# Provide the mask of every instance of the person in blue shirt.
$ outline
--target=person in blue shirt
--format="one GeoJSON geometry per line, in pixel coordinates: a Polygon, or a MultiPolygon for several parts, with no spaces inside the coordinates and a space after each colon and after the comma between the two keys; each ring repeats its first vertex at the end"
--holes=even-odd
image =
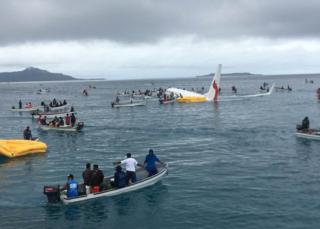
{"type": "Polygon", "coordinates": [[[76,181],[75,182],[74,177],[71,173],[68,177],[68,180],[66,185],[67,191],[67,196],[68,198],[73,197],[79,196],[78,195],[78,185],[76,181]]]}
{"type": "Polygon", "coordinates": [[[144,163],[145,169],[149,172],[149,176],[152,176],[158,173],[157,167],[156,166],[156,162],[158,162],[164,165],[164,163],[160,161],[154,153],[152,149],[151,150],[150,148],[149,153],[146,157],[144,163]]]}
{"type": "Polygon", "coordinates": [[[126,186],[127,185],[127,181],[126,174],[123,170],[122,172],[122,168],[119,164],[116,168],[116,171],[114,175],[114,183],[116,188],[122,188],[126,186]]]}

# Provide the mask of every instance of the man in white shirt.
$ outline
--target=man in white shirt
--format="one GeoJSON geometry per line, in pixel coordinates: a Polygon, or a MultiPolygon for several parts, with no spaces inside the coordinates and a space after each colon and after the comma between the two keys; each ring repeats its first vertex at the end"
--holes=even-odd
{"type": "Polygon", "coordinates": [[[114,164],[118,164],[125,165],[126,172],[126,176],[127,182],[128,185],[133,183],[137,181],[136,176],[135,170],[136,172],[136,166],[144,167],[142,165],[137,162],[134,158],[131,158],[131,153],[127,153],[127,158],[119,162],[114,163],[114,164]]]}

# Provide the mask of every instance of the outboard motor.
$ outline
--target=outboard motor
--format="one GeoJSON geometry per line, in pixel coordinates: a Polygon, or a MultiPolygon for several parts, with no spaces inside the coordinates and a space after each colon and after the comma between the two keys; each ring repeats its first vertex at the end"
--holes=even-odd
{"type": "Polygon", "coordinates": [[[54,186],[44,186],[43,193],[47,196],[49,204],[50,203],[56,203],[60,201],[60,186],[58,185],[54,186]]]}
{"type": "Polygon", "coordinates": [[[84,123],[83,122],[79,122],[77,126],[77,130],[81,130],[84,126],[84,123]]]}

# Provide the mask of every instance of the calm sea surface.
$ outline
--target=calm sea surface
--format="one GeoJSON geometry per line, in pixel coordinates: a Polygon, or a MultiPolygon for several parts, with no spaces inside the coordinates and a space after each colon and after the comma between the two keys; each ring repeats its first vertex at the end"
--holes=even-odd
{"type": "Polygon", "coordinates": [[[34,136],[39,136],[48,146],[48,152],[43,155],[37,155],[14,159],[0,158],[0,228],[188,228],[319,228],[320,224],[320,142],[297,139],[294,135],[296,125],[305,115],[309,116],[311,127],[320,127],[320,105],[316,99],[315,92],[320,83],[320,78],[313,77],[315,84],[305,84],[304,77],[223,77],[221,83],[223,95],[230,94],[232,84],[236,85],[240,94],[257,94],[259,86],[265,81],[285,86],[289,83],[293,88],[293,92],[275,92],[270,96],[237,100],[226,99],[217,104],[205,103],[160,105],[157,101],[149,101],[145,107],[139,107],[112,109],[110,105],[114,95],[118,90],[133,89],[142,89],[174,86],[187,88],[208,86],[210,79],[187,79],[163,80],[86,82],[22,83],[0,84],[0,138],[21,138],[23,128],[29,124],[34,136]],[[82,181],[80,174],[87,162],[99,164],[106,176],[113,173],[112,162],[123,158],[127,152],[131,152],[137,160],[142,161],[150,148],[154,150],[160,159],[169,163],[169,173],[162,181],[148,188],[119,196],[94,200],[67,206],[60,204],[47,204],[46,196],[42,194],[44,185],[65,183],[67,174],[73,173],[78,181],[82,181]],[[28,114],[20,114],[9,111],[10,107],[17,104],[20,99],[38,104],[43,100],[54,99],[66,99],[74,106],[85,126],[82,133],[63,133],[40,131],[28,114]],[[89,91],[89,96],[85,97],[80,92],[90,84],[98,87],[89,91]],[[44,95],[37,95],[36,90],[44,87],[51,87],[51,92],[44,95]]]}

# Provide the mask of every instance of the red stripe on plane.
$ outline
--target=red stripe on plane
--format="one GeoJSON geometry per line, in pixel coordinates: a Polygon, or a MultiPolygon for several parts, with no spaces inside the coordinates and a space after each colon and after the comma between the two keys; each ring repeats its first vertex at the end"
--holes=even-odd
{"type": "Polygon", "coordinates": [[[215,80],[213,83],[213,89],[215,90],[214,101],[217,101],[218,99],[219,93],[219,89],[217,84],[215,80]]]}

